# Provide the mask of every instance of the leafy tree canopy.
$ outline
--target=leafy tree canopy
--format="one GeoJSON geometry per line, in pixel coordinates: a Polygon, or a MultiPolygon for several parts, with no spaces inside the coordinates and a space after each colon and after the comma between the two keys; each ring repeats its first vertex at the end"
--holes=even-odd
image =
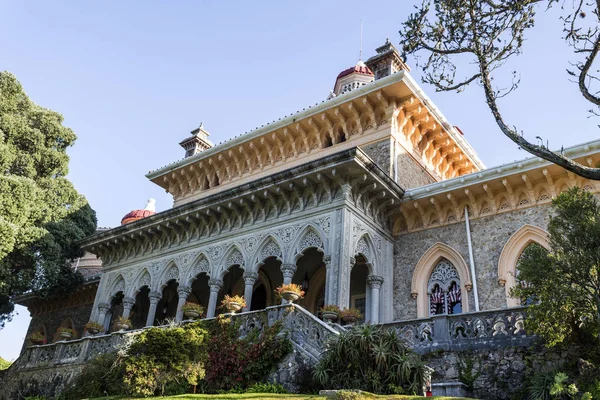
{"type": "Polygon", "coordinates": [[[1,357],[0,358],[0,371],[3,370],[8,369],[12,363],[8,361],[7,361],[1,357]]]}
{"type": "Polygon", "coordinates": [[[538,142],[529,142],[518,129],[507,122],[501,112],[498,100],[508,95],[516,89],[520,80],[518,71],[501,72],[507,61],[522,53],[527,31],[534,28],[537,13],[560,5],[564,40],[573,50],[572,67],[564,76],[576,82],[581,94],[591,105],[590,113],[600,116],[600,78],[596,59],[600,50],[600,0],[576,0],[570,1],[548,0],[424,0],[403,25],[400,34],[404,52],[417,56],[417,64],[423,67],[424,73],[423,81],[434,85],[438,91],[461,91],[474,82],[482,86],[487,104],[491,111],[497,124],[503,133],[525,150],[586,178],[600,180],[600,169],[580,164],[558,152],[551,151],[541,138],[542,132],[533,132],[538,142]],[[474,70],[466,70],[456,64],[459,59],[475,65],[474,70]]]}
{"type": "Polygon", "coordinates": [[[590,193],[575,187],[557,196],[552,202],[555,215],[551,216],[548,228],[551,252],[538,245],[531,245],[526,248],[517,264],[518,282],[510,294],[532,303],[528,310],[528,328],[546,338],[549,345],[573,342],[584,344],[594,343],[593,347],[597,347],[597,341],[600,337],[600,206],[596,198],[590,193]],[[595,341],[590,340],[595,337],[595,341]]]}
{"type": "Polygon", "coordinates": [[[65,178],[68,171],[68,157],[65,150],[74,143],[76,136],[72,130],[62,125],[63,117],[54,111],[39,106],[30,100],[15,76],[7,72],[0,72],[0,328],[11,317],[14,306],[11,297],[34,289],[41,296],[68,293],[83,281],[81,274],[72,270],[69,261],[82,255],[81,249],[76,245],[76,241],[94,232],[96,227],[95,213],[89,206],[86,199],[76,191],[71,182],[65,178]]]}

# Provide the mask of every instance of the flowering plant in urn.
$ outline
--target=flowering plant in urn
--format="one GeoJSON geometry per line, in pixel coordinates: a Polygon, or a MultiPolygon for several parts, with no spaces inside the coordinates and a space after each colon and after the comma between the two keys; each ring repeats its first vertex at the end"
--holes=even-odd
{"type": "Polygon", "coordinates": [[[94,321],[89,321],[85,326],[85,328],[90,334],[95,335],[103,331],[104,331],[104,327],[100,324],[94,321]]]}
{"type": "Polygon", "coordinates": [[[291,283],[289,284],[284,284],[278,287],[275,291],[279,297],[281,297],[287,301],[292,302],[298,300],[299,298],[303,298],[305,293],[300,286],[296,284],[291,283]]]}
{"type": "Polygon", "coordinates": [[[204,307],[201,305],[197,303],[191,302],[186,302],[182,307],[184,314],[187,318],[195,319],[200,317],[204,312],[204,307]]]}
{"type": "Polygon", "coordinates": [[[322,307],[320,311],[321,311],[322,318],[327,321],[333,322],[333,321],[337,320],[340,314],[340,309],[338,306],[334,305],[327,305],[323,307],[322,307]]]}
{"type": "Polygon", "coordinates": [[[230,312],[235,312],[246,306],[246,303],[243,297],[244,296],[232,295],[234,296],[225,295],[222,301],[221,306],[226,309],[230,312]]]}

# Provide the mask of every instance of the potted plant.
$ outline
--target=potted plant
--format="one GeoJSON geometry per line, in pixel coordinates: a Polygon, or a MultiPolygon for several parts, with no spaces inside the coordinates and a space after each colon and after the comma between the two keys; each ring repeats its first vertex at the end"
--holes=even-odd
{"type": "Polygon", "coordinates": [[[85,326],[85,328],[90,334],[95,335],[99,333],[100,332],[104,331],[104,327],[100,324],[96,322],[92,321],[89,321],[85,326]]]}
{"type": "Polygon", "coordinates": [[[28,338],[34,345],[38,345],[45,344],[46,339],[45,339],[44,335],[40,332],[34,332],[28,336],[28,338]]]}
{"type": "Polygon", "coordinates": [[[355,308],[346,308],[340,312],[340,317],[344,323],[351,324],[355,323],[358,320],[362,317],[361,311],[355,308]]]}
{"type": "Polygon", "coordinates": [[[225,296],[222,301],[221,306],[226,309],[230,312],[235,312],[246,306],[246,303],[243,297],[243,296],[234,295],[234,296],[225,295],[225,296]]]}
{"type": "Polygon", "coordinates": [[[59,337],[64,340],[69,340],[76,337],[76,333],[73,329],[64,327],[59,327],[58,330],[59,337]]]}
{"type": "Polygon", "coordinates": [[[128,330],[132,326],[131,321],[127,318],[122,316],[118,316],[120,317],[117,317],[114,323],[115,328],[118,330],[128,330]]]}
{"type": "Polygon", "coordinates": [[[197,303],[191,302],[186,302],[182,307],[183,312],[186,317],[190,319],[196,319],[200,317],[204,312],[204,307],[197,303]]]}
{"type": "Polygon", "coordinates": [[[335,305],[327,305],[321,308],[321,313],[323,320],[325,320],[331,322],[335,321],[339,318],[340,311],[339,307],[335,305]]]}
{"type": "Polygon", "coordinates": [[[299,298],[303,298],[305,293],[299,285],[291,283],[292,284],[284,284],[280,286],[275,290],[278,295],[291,303],[299,299],[299,298]]]}

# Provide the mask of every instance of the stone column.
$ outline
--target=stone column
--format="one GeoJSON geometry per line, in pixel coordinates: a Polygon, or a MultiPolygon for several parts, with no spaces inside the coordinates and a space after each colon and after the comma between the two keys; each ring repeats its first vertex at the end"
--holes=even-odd
{"type": "Polygon", "coordinates": [[[250,309],[254,284],[258,278],[258,273],[249,272],[245,272],[243,277],[245,284],[244,299],[246,303],[246,307],[243,308],[243,311],[247,311],[250,309]]]}
{"type": "Polygon", "coordinates": [[[384,278],[380,276],[376,275],[368,275],[367,281],[370,286],[371,290],[371,321],[369,321],[373,324],[377,324],[379,321],[379,292],[384,280],[384,278]]]}
{"type": "Polygon", "coordinates": [[[331,303],[331,293],[332,275],[331,260],[331,256],[329,255],[324,255],[323,258],[323,262],[325,265],[326,270],[325,287],[325,294],[324,305],[330,305],[331,303]]]}
{"type": "Polygon", "coordinates": [[[192,290],[191,287],[187,286],[179,286],[177,290],[178,294],[178,302],[176,315],[175,320],[177,322],[181,322],[183,318],[183,312],[182,308],[186,301],[192,290]]]}
{"type": "Polygon", "coordinates": [[[162,294],[159,292],[153,291],[149,293],[149,297],[150,303],[148,314],[145,326],[148,327],[153,326],[156,312],[157,308],[157,304],[158,304],[162,297],[162,294]]]}
{"type": "Polygon", "coordinates": [[[99,313],[97,323],[104,326],[106,316],[110,310],[110,304],[106,303],[99,303],[98,306],[99,313]]]}
{"type": "Polygon", "coordinates": [[[131,310],[135,304],[135,299],[129,297],[125,297],[122,301],[123,307],[123,312],[122,316],[125,318],[129,318],[131,310]]]}
{"type": "Polygon", "coordinates": [[[209,303],[207,313],[207,318],[213,318],[215,315],[218,295],[220,290],[223,286],[223,281],[218,279],[210,279],[208,282],[210,288],[210,292],[209,303]]]}
{"type": "MultiPolygon", "coordinates": [[[[291,284],[292,282],[293,277],[296,271],[297,267],[295,264],[282,264],[280,269],[281,269],[283,276],[283,283],[284,285],[291,284]]],[[[289,302],[288,301],[282,298],[281,301],[282,304],[286,304],[289,302]]]]}

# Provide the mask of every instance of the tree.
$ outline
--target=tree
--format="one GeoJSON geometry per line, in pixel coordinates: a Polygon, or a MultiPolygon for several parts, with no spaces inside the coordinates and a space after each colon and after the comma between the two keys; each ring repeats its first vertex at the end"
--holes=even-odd
{"type": "Polygon", "coordinates": [[[404,23],[400,32],[404,53],[416,55],[419,66],[419,55],[425,54],[423,82],[434,85],[437,91],[460,91],[474,82],[483,86],[486,101],[496,122],[503,133],[525,150],[588,179],[600,180],[600,168],[594,168],[580,164],[558,152],[552,151],[544,144],[539,132],[536,138],[542,142],[537,145],[526,140],[516,127],[511,128],[502,115],[497,101],[514,91],[518,86],[520,80],[517,71],[512,71],[511,83],[499,84],[504,80],[497,76],[506,61],[521,53],[526,31],[534,26],[535,17],[540,7],[544,6],[548,9],[559,4],[562,12],[564,40],[573,50],[574,56],[573,69],[567,71],[568,75],[576,80],[582,96],[592,104],[591,114],[599,115],[600,99],[598,88],[600,81],[599,71],[593,65],[600,49],[600,0],[576,0],[563,2],[558,0],[423,0],[422,4],[404,23]],[[457,71],[456,59],[467,59],[477,67],[473,72],[457,71]]]}
{"type": "Polygon", "coordinates": [[[531,304],[528,310],[527,328],[544,337],[551,346],[565,342],[589,343],[592,337],[600,339],[600,206],[593,194],[575,187],[557,196],[552,203],[554,214],[550,219],[548,227],[551,252],[538,245],[531,245],[526,248],[518,263],[517,286],[510,292],[514,297],[525,299],[531,304]]]}
{"type": "Polygon", "coordinates": [[[41,296],[59,295],[72,290],[82,282],[82,276],[71,268],[69,261],[83,254],[76,242],[95,231],[96,225],[95,213],[89,206],[85,198],[77,192],[67,177],[69,159],[65,150],[74,143],[76,136],[72,130],[62,125],[63,118],[60,114],[37,105],[30,100],[15,77],[7,72],[0,72],[0,327],[11,318],[14,307],[12,297],[33,289],[41,296]]]}
{"type": "Polygon", "coordinates": [[[8,369],[12,363],[12,362],[7,361],[0,357],[0,371],[8,369]]]}

